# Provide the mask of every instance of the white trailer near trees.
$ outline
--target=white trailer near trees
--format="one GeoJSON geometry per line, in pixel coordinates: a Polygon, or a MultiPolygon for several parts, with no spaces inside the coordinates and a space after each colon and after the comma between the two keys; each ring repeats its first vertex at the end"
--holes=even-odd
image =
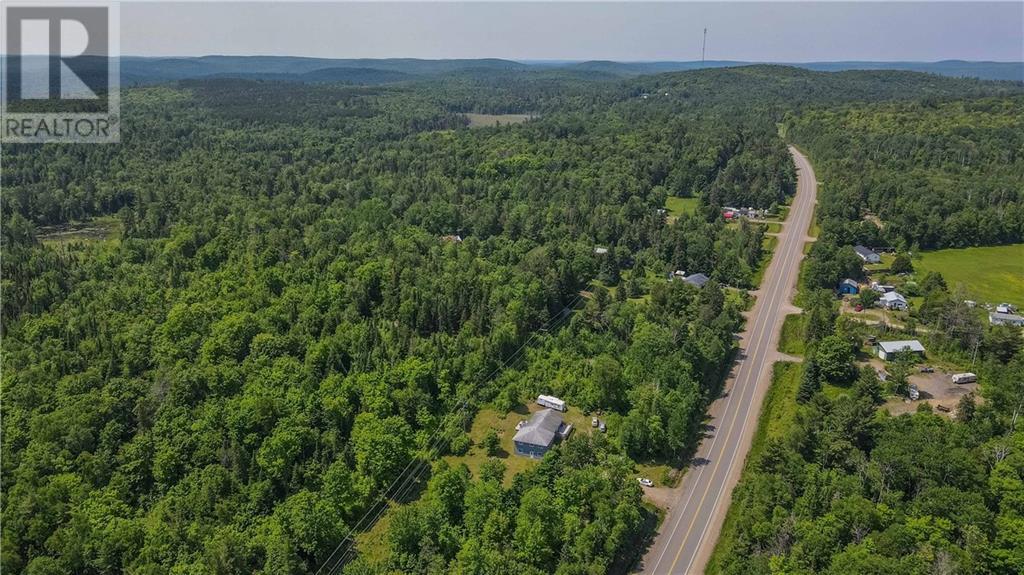
{"type": "Polygon", "coordinates": [[[966,373],[961,373],[955,374],[951,376],[952,382],[955,384],[960,384],[973,383],[977,381],[977,376],[973,373],[968,372],[966,373]]]}
{"type": "Polygon", "coordinates": [[[536,401],[537,404],[559,411],[564,412],[566,411],[566,405],[564,401],[554,396],[543,395],[539,395],[536,401]]]}

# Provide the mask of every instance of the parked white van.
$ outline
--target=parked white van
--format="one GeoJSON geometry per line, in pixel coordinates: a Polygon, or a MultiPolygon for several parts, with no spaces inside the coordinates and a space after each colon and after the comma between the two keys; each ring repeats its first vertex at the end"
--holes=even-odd
{"type": "Polygon", "coordinates": [[[955,374],[951,376],[952,382],[955,384],[960,384],[973,383],[977,381],[977,377],[976,374],[967,372],[969,373],[961,373],[955,374]]]}

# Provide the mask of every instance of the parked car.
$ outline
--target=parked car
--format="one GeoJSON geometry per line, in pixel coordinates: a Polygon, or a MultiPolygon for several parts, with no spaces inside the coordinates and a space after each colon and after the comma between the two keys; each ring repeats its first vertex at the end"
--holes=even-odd
{"type": "Polygon", "coordinates": [[[914,401],[919,400],[920,396],[919,390],[916,384],[911,384],[909,387],[908,394],[909,398],[914,401]]]}
{"type": "Polygon", "coordinates": [[[608,430],[604,421],[600,421],[602,422],[599,422],[599,432],[604,433],[608,430]]]}
{"type": "Polygon", "coordinates": [[[643,486],[646,487],[653,487],[653,481],[647,478],[637,478],[638,482],[643,486]]]}
{"type": "Polygon", "coordinates": [[[599,426],[599,420],[597,417],[593,417],[592,420],[592,427],[596,428],[597,427],[599,426]]]}
{"type": "Polygon", "coordinates": [[[930,366],[923,366],[919,369],[921,373],[932,373],[934,372],[934,368],[930,366]]]}

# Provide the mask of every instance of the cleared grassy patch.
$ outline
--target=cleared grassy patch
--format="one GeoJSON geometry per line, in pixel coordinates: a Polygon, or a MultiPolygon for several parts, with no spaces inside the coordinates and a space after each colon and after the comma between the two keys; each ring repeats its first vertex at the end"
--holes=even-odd
{"type": "Polygon", "coordinates": [[[388,541],[386,536],[388,532],[391,520],[392,513],[397,507],[392,504],[379,520],[367,531],[355,535],[355,543],[360,555],[370,563],[376,565],[382,564],[388,557],[388,541]]]}
{"type": "MultiPolygon", "coordinates": [[[[744,465],[744,471],[741,481],[749,480],[747,468],[758,459],[767,441],[773,438],[782,438],[793,425],[796,417],[796,395],[800,384],[801,364],[789,362],[776,362],[773,366],[773,373],[771,386],[767,394],[749,455],[744,465]]],[[[720,573],[722,560],[732,552],[736,535],[736,523],[743,510],[735,498],[740,491],[736,490],[715,549],[704,573],[711,574],[720,573]]]]}
{"type": "Polygon", "coordinates": [[[494,127],[500,125],[518,124],[539,117],[533,114],[490,114],[468,113],[465,115],[469,121],[469,127],[473,128],[494,127]]]}
{"type": "Polygon", "coordinates": [[[674,486],[678,481],[681,476],[674,467],[663,463],[637,463],[636,468],[638,476],[648,478],[652,480],[656,486],[674,486]]]}
{"type": "Polygon", "coordinates": [[[697,209],[699,205],[699,198],[695,197],[683,197],[669,196],[666,200],[665,207],[671,215],[681,215],[685,213],[690,213],[697,209]]]}
{"type": "Polygon", "coordinates": [[[695,197],[683,197],[669,196],[666,200],[664,206],[667,212],[667,216],[670,223],[674,222],[677,218],[684,214],[693,213],[699,206],[699,198],[695,197]]]}
{"type": "Polygon", "coordinates": [[[81,243],[85,244],[116,240],[120,233],[121,227],[121,220],[116,216],[104,216],[85,221],[53,226],[45,226],[38,229],[37,237],[41,243],[51,246],[65,244],[81,243]]]}
{"type": "MultiPolygon", "coordinates": [[[[541,460],[515,455],[513,439],[516,432],[515,427],[519,421],[529,419],[531,414],[544,408],[531,404],[520,406],[508,413],[503,413],[491,408],[481,409],[474,419],[469,432],[472,445],[466,454],[459,456],[447,456],[443,457],[452,467],[464,463],[475,476],[479,472],[481,466],[490,457],[482,445],[485,437],[493,429],[500,439],[500,451],[494,456],[506,465],[505,486],[511,485],[512,479],[515,475],[539,464],[541,460]]],[[[591,418],[574,407],[569,407],[567,412],[563,414],[564,420],[574,426],[573,434],[568,438],[569,442],[577,434],[591,432],[591,418]]]]}
{"type": "Polygon", "coordinates": [[[781,331],[778,348],[780,352],[792,355],[802,355],[806,352],[805,335],[805,328],[806,320],[804,314],[790,314],[785,317],[781,331]]]}
{"type": "Polygon", "coordinates": [[[913,262],[917,276],[922,277],[927,270],[941,273],[951,288],[961,283],[969,293],[980,302],[996,303],[1007,302],[1024,305],[1024,243],[1004,246],[980,247],[941,250],[921,253],[919,258],[913,262]]]}

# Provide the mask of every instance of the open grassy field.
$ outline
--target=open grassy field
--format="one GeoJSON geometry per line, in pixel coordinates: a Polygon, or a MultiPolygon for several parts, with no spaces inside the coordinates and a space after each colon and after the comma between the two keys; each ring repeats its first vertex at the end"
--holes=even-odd
{"type": "MultiPolygon", "coordinates": [[[[781,439],[793,425],[796,417],[796,395],[799,388],[801,373],[801,364],[789,362],[776,362],[773,367],[773,372],[771,386],[766,396],[751,449],[744,465],[745,469],[741,481],[749,477],[746,468],[759,458],[768,439],[781,439]]],[[[733,548],[732,542],[736,536],[736,518],[743,513],[742,502],[735,499],[743,491],[738,489],[734,493],[719,539],[705,572],[709,574],[721,573],[721,558],[733,548]]]]}
{"type": "Polygon", "coordinates": [[[979,302],[995,303],[1008,302],[1024,307],[1024,243],[1014,245],[941,250],[921,253],[920,258],[914,261],[916,275],[922,277],[925,271],[934,271],[941,273],[951,288],[960,283],[979,302]]]}
{"type": "Polygon", "coordinates": [[[469,121],[469,128],[493,127],[499,125],[520,124],[538,116],[531,114],[490,114],[468,113],[465,115],[469,121]]]}

